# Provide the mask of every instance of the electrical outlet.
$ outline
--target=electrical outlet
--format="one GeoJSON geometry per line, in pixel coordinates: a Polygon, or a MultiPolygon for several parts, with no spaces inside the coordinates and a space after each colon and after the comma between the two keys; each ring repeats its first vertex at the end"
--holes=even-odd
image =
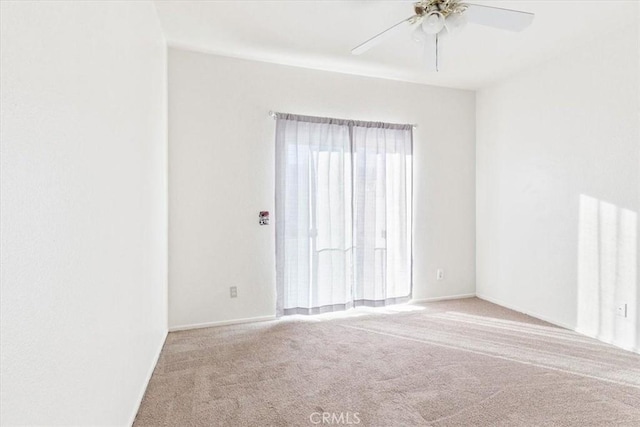
{"type": "Polygon", "coordinates": [[[237,288],[236,286],[232,286],[231,288],[230,286],[230,297],[233,298],[237,298],[238,294],[237,293],[237,288]]]}
{"type": "Polygon", "coordinates": [[[437,269],[436,276],[437,280],[439,281],[444,279],[444,273],[443,269],[437,269]]]}
{"type": "Polygon", "coordinates": [[[617,308],[617,316],[624,317],[626,318],[628,314],[627,311],[627,304],[625,303],[621,304],[619,304],[617,308]]]}

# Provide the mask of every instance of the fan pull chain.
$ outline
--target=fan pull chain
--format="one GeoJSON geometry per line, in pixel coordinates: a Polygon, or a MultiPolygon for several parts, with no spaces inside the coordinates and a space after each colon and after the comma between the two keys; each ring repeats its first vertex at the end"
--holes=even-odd
{"type": "Polygon", "coordinates": [[[436,72],[440,71],[439,70],[439,45],[438,47],[439,39],[438,34],[436,34],[435,47],[436,53],[435,51],[436,56],[436,60],[435,62],[436,68],[436,72]]]}

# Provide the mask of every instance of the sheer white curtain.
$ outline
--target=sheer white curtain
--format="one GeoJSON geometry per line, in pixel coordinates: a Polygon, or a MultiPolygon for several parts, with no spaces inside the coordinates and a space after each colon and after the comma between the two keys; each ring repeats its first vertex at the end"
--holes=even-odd
{"type": "Polygon", "coordinates": [[[411,294],[412,273],[411,264],[411,241],[412,183],[411,178],[412,128],[399,128],[395,125],[374,123],[353,126],[352,137],[354,160],[354,203],[355,277],[354,300],[356,305],[383,305],[402,301],[411,294]]]}
{"type": "Polygon", "coordinates": [[[284,114],[278,114],[276,130],[276,223],[277,315],[310,314],[346,309],[355,305],[381,305],[409,298],[411,293],[411,159],[412,139],[411,126],[351,121],[284,114]]]}

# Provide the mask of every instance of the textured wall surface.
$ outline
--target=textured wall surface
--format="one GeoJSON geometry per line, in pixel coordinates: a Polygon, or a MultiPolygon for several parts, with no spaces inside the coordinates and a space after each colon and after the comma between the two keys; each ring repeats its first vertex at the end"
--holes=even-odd
{"type": "Polygon", "coordinates": [[[166,48],[152,2],[7,2],[1,3],[1,256],[1,425],[128,425],[134,415],[166,333],[166,229],[166,48]]]}
{"type": "Polygon", "coordinates": [[[638,270],[638,217],[640,206],[640,50],[637,24],[618,29],[562,56],[496,86],[479,92],[477,102],[477,294],[494,301],[572,328],[626,348],[638,348],[640,341],[638,270]],[[618,306],[627,303],[628,317],[616,316],[618,306]]]}
{"type": "Polygon", "coordinates": [[[169,50],[170,253],[170,327],[275,315],[275,235],[273,226],[258,226],[258,212],[274,208],[274,145],[275,123],[268,115],[269,110],[319,116],[418,124],[414,137],[414,299],[473,293],[475,288],[475,182],[475,96],[472,92],[368,78],[220,57],[174,49],[169,50]],[[229,299],[229,286],[238,286],[238,299],[229,299]],[[445,281],[436,281],[436,268],[445,269],[445,281]]]}

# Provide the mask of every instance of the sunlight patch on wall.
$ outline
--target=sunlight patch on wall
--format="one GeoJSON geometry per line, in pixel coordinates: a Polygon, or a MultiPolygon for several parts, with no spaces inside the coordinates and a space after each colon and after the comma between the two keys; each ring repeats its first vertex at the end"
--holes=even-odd
{"type": "Polygon", "coordinates": [[[638,292],[636,280],[637,268],[637,213],[585,195],[580,195],[580,202],[578,241],[578,308],[577,331],[631,350],[637,346],[637,296],[638,292]]]}

